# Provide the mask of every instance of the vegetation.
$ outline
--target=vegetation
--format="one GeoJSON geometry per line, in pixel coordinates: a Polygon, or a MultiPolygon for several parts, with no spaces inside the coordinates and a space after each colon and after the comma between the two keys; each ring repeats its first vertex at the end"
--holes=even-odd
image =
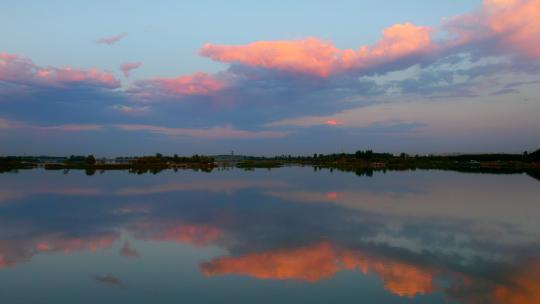
{"type": "Polygon", "coordinates": [[[429,169],[446,170],[473,173],[485,173],[508,174],[525,173],[537,179],[540,174],[540,150],[531,153],[515,154],[476,154],[445,156],[430,155],[426,156],[401,154],[397,155],[386,153],[377,153],[370,150],[360,151],[350,154],[345,153],[333,154],[314,154],[310,156],[297,156],[285,155],[269,158],[260,157],[247,159],[238,163],[237,167],[247,170],[257,168],[272,168],[290,164],[313,166],[316,171],[324,169],[352,172],[360,176],[371,176],[376,171],[429,169]]]}
{"type": "Polygon", "coordinates": [[[37,167],[43,167],[48,170],[67,170],[74,169],[85,170],[88,175],[93,175],[98,171],[103,172],[107,170],[127,170],[132,173],[138,174],[147,173],[156,173],[168,169],[189,169],[210,172],[217,166],[224,167],[235,167],[247,170],[252,170],[256,168],[277,168],[287,165],[302,165],[313,166],[315,170],[327,169],[353,172],[359,175],[372,175],[374,171],[430,169],[485,173],[526,173],[535,178],[540,177],[540,150],[529,153],[525,152],[521,154],[480,154],[411,156],[404,153],[397,155],[386,153],[378,153],[371,150],[359,150],[354,153],[322,154],[314,154],[310,156],[298,156],[284,155],[273,157],[233,156],[217,156],[217,162],[215,157],[201,155],[185,156],[165,156],[158,153],[152,156],[130,157],[118,157],[113,160],[97,159],[92,155],[84,156],[72,155],[68,157],[18,157],[14,156],[0,157],[0,172],[5,172],[22,169],[29,169],[37,167]]]}
{"type": "Polygon", "coordinates": [[[163,170],[170,169],[177,169],[179,168],[209,171],[214,167],[214,158],[200,155],[194,155],[190,157],[179,157],[178,155],[170,156],[164,156],[159,153],[153,156],[131,157],[120,157],[115,159],[114,162],[108,162],[104,160],[97,160],[93,155],[83,156],[71,156],[67,158],[61,163],[48,163],[44,165],[45,169],[50,170],[59,170],[80,169],[85,170],[87,175],[93,175],[96,171],[115,170],[129,170],[130,173],[140,174],[147,173],[151,173],[155,174],[163,170]]]}
{"type": "Polygon", "coordinates": [[[36,162],[34,158],[30,157],[23,157],[9,156],[7,157],[0,157],[0,173],[14,171],[21,169],[31,169],[37,167],[36,162]]]}

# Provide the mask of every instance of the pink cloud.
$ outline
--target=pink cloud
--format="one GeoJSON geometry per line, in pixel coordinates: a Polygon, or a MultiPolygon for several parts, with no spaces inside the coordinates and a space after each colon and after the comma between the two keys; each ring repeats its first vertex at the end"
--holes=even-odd
{"type": "Polygon", "coordinates": [[[283,41],[264,41],[256,42],[241,46],[232,46],[205,44],[200,51],[201,56],[205,56],[217,61],[240,63],[252,66],[276,69],[317,75],[323,77],[328,76],[335,61],[339,59],[340,50],[336,48],[330,43],[322,41],[316,38],[308,38],[303,40],[283,41]]]}
{"type": "Polygon", "coordinates": [[[87,84],[107,87],[110,88],[115,88],[119,86],[119,81],[110,73],[94,69],[85,70],[66,67],[68,68],[45,68],[37,70],[36,75],[38,79],[42,79],[44,82],[56,85],[62,85],[82,83],[87,84]]]}
{"type": "Polygon", "coordinates": [[[0,81],[12,82],[16,81],[25,80],[30,80],[36,78],[36,72],[37,68],[30,59],[22,58],[16,55],[4,53],[0,53],[0,81]]]}
{"type": "Polygon", "coordinates": [[[497,52],[501,54],[515,53],[534,59],[540,58],[540,0],[484,0],[483,4],[476,11],[449,19],[442,28],[450,33],[450,39],[435,42],[432,38],[433,28],[414,25],[410,23],[396,24],[384,30],[381,39],[373,45],[365,45],[356,49],[339,49],[329,42],[312,37],[299,40],[260,41],[242,45],[224,45],[206,44],[200,49],[200,54],[220,62],[234,63],[294,73],[325,77],[351,70],[359,71],[378,67],[410,56],[423,55],[433,55],[459,46],[485,43],[490,41],[495,43],[494,48],[491,44],[483,50],[490,53],[497,52]]]}
{"type": "Polygon", "coordinates": [[[501,42],[505,45],[531,58],[540,58],[540,0],[530,0],[526,1],[514,0],[485,0],[484,5],[488,15],[488,26],[495,34],[502,35],[501,42]]]}
{"type": "Polygon", "coordinates": [[[332,126],[338,125],[340,123],[335,120],[331,119],[332,120],[328,120],[324,122],[324,124],[332,126]]]}
{"type": "Polygon", "coordinates": [[[386,61],[390,61],[395,58],[399,58],[405,56],[432,51],[437,47],[432,43],[431,35],[434,29],[427,27],[416,26],[410,23],[406,23],[404,24],[397,24],[388,28],[383,31],[383,38],[372,47],[364,47],[360,50],[359,55],[365,54],[365,58],[360,58],[360,60],[379,59],[386,61]]]}
{"type": "Polygon", "coordinates": [[[176,128],[149,125],[131,124],[119,124],[115,127],[125,131],[145,131],[170,136],[181,136],[201,138],[222,139],[243,139],[266,138],[279,138],[286,137],[289,133],[280,131],[257,131],[239,130],[235,129],[230,126],[219,127],[215,127],[204,129],[176,128]]]}
{"type": "Polygon", "coordinates": [[[452,18],[443,26],[454,36],[456,44],[463,44],[479,42],[491,39],[496,42],[496,51],[505,53],[510,52],[522,55],[531,58],[536,59],[540,58],[540,0],[484,0],[483,4],[477,11],[452,18]]]}
{"type": "Polygon", "coordinates": [[[96,40],[95,39],[95,43],[99,44],[103,44],[110,45],[114,44],[125,38],[129,34],[125,33],[119,33],[121,34],[111,36],[103,37],[96,40]]]}
{"type": "Polygon", "coordinates": [[[358,50],[348,49],[343,50],[337,48],[330,43],[312,37],[301,40],[279,41],[262,41],[240,46],[233,46],[205,44],[200,51],[201,55],[217,61],[243,64],[253,66],[324,77],[351,69],[361,69],[388,62],[404,57],[431,51],[436,48],[431,39],[432,28],[416,26],[410,23],[404,24],[397,24],[383,31],[383,38],[373,46],[362,46],[358,50]]]}
{"type": "Polygon", "coordinates": [[[326,197],[330,200],[335,200],[337,199],[339,195],[338,192],[328,192],[327,194],[326,192],[326,197]]]}
{"type": "Polygon", "coordinates": [[[199,72],[195,74],[173,78],[155,78],[138,82],[137,85],[138,89],[143,88],[143,94],[148,94],[152,95],[152,91],[158,94],[179,95],[209,95],[223,88],[224,82],[206,73],[199,72]]]}
{"type": "Polygon", "coordinates": [[[123,73],[126,78],[129,78],[129,72],[133,70],[138,68],[143,64],[140,62],[125,62],[120,65],[120,69],[123,73]]]}
{"type": "Polygon", "coordinates": [[[59,87],[76,84],[108,88],[112,89],[120,87],[120,83],[111,73],[95,69],[79,69],[68,67],[63,68],[49,67],[42,67],[35,64],[29,59],[6,53],[0,53],[0,80],[17,84],[31,84],[45,86],[52,86],[59,87]]]}

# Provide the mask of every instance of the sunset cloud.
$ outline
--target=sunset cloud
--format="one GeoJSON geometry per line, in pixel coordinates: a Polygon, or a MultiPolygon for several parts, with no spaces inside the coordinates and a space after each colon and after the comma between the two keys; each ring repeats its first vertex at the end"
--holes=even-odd
{"type": "Polygon", "coordinates": [[[491,30],[498,35],[501,35],[501,41],[504,46],[514,50],[531,58],[540,59],[540,0],[486,0],[484,4],[488,13],[488,25],[491,30]]]}
{"type": "Polygon", "coordinates": [[[489,52],[497,51],[501,53],[515,53],[533,59],[540,59],[540,0],[484,0],[483,5],[475,12],[452,18],[443,26],[451,32],[459,44],[465,44],[484,43],[493,49],[483,49],[489,52]]]}
{"type": "Polygon", "coordinates": [[[95,69],[80,69],[68,67],[61,68],[53,67],[42,67],[35,64],[29,59],[6,53],[0,53],[0,81],[11,83],[17,85],[32,85],[54,87],[66,87],[71,85],[75,85],[106,88],[111,89],[118,88],[121,84],[111,73],[95,69]]]}
{"type": "Polygon", "coordinates": [[[132,90],[136,96],[143,98],[154,98],[165,95],[181,96],[192,95],[196,95],[203,96],[212,94],[224,87],[224,82],[206,73],[199,72],[194,74],[185,76],[181,76],[174,78],[153,78],[146,80],[142,80],[137,82],[132,90]]]}
{"type": "Polygon", "coordinates": [[[485,0],[481,7],[474,12],[449,18],[440,29],[449,33],[449,38],[435,41],[431,38],[437,29],[406,23],[393,25],[383,31],[381,40],[372,45],[365,45],[355,49],[339,49],[330,42],[314,37],[297,40],[260,41],[242,45],[219,45],[208,43],[201,48],[200,54],[217,61],[320,77],[324,78],[349,71],[361,72],[366,71],[388,71],[387,65],[413,56],[419,56],[389,70],[398,70],[423,62],[422,57],[431,57],[431,60],[462,51],[464,47],[471,51],[481,51],[488,57],[495,52],[499,55],[510,54],[518,54],[533,59],[540,59],[540,0],[485,0]]]}
{"type": "Polygon", "coordinates": [[[373,46],[363,46],[356,50],[348,49],[342,50],[337,48],[328,42],[312,37],[301,40],[279,41],[260,41],[241,46],[234,46],[205,44],[200,51],[201,55],[221,62],[238,63],[252,66],[324,77],[352,69],[360,70],[378,64],[387,63],[400,58],[429,51],[435,47],[431,44],[431,28],[416,26],[410,23],[397,24],[383,31],[383,38],[373,46]]]}

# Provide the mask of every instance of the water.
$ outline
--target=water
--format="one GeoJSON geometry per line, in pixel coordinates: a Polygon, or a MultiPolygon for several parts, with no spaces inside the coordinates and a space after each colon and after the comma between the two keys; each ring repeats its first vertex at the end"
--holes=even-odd
{"type": "Polygon", "coordinates": [[[362,176],[334,171],[316,171],[312,168],[293,167],[270,170],[243,171],[238,169],[208,173],[189,171],[165,171],[155,175],[137,175],[124,172],[108,172],[87,177],[82,170],[70,172],[35,170],[0,175],[0,303],[426,303],[540,303],[540,182],[526,175],[468,174],[438,171],[391,172],[362,176]]]}

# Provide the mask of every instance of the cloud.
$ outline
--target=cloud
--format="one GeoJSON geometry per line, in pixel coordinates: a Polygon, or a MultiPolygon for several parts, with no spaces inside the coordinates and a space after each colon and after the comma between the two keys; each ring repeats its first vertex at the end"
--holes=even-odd
{"type": "Polygon", "coordinates": [[[118,124],[114,126],[125,131],[145,131],[170,136],[183,136],[200,138],[219,139],[244,139],[267,138],[280,138],[288,136],[288,132],[282,131],[259,131],[237,130],[230,126],[206,128],[207,129],[179,128],[175,128],[149,125],[127,124],[118,124]]]}
{"type": "Polygon", "coordinates": [[[66,124],[68,125],[48,126],[32,126],[30,127],[37,130],[46,131],[66,131],[70,132],[89,131],[101,131],[103,130],[103,126],[99,125],[82,125],[66,124]]]}
{"type": "Polygon", "coordinates": [[[363,46],[356,50],[348,49],[342,50],[337,48],[330,43],[312,37],[301,40],[281,41],[260,41],[241,46],[234,46],[205,44],[200,51],[201,55],[217,61],[243,64],[255,67],[260,67],[323,77],[353,69],[360,70],[367,68],[375,64],[387,63],[397,59],[430,51],[434,48],[431,38],[432,28],[416,26],[410,23],[397,24],[383,31],[383,38],[373,46],[363,46]]]}
{"type": "Polygon", "coordinates": [[[134,86],[130,91],[135,94],[136,97],[145,98],[159,99],[159,97],[168,96],[179,97],[190,95],[202,95],[200,96],[210,95],[218,91],[224,87],[224,82],[209,74],[199,72],[191,75],[181,76],[174,78],[154,78],[145,80],[137,81],[134,86]]]}
{"type": "Polygon", "coordinates": [[[462,15],[449,19],[442,27],[450,32],[458,45],[469,44],[481,47],[482,51],[488,53],[511,53],[527,57],[531,59],[540,59],[540,0],[484,0],[483,4],[477,11],[467,14],[462,15]]]}
{"type": "Polygon", "coordinates": [[[131,71],[138,68],[142,65],[142,62],[124,62],[126,63],[122,63],[119,68],[123,73],[126,78],[129,78],[129,75],[130,71],[131,71]]]}
{"type": "Polygon", "coordinates": [[[147,113],[151,110],[151,106],[122,105],[115,105],[112,107],[116,110],[126,114],[142,114],[147,113]]]}
{"type": "Polygon", "coordinates": [[[128,34],[126,33],[121,33],[117,35],[116,35],[99,38],[95,40],[95,43],[100,44],[111,45],[116,43],[128,36],[128,34]]]}
{"type": "Polygon", "coordinates": [[[540,58],[540,1],[536,0],[522,1],[524,0],[485,0],[486,10],[490,11],[488,23],[489,28],[495,33],[502,36],[501,41],[504,47],[508,47],[531,58],[540,58]]]}
{"type": "Polygon", "coordinates": [[[26,129],[40,131],[56,131],[69,132],[92,131],[102,131],[105,127],[101,125],[91,124],[75,124],[55,125],[51,125],[47,126],[43,125],[38,125],[30,124],[22,122],[14,121],[9,120],[0,118],[0,130],[5,129],[26,129]]]}
{"type": "Polygon", "coordinates": [[[341,123],[339,123],[339,122],[333,119],[329,119],[331,120],[327,120],[323,123],[330,126],[335,126],[341,123]]]}
{"type": "Polygon", "coordinates": [[[202,128],[178,128],[138,124],[75,124],[53,125],[38,125],[4,119],[0,118],[0,130],[18,129],[40,131],[78,132],[93,132],[102,131],[108,128],[114,128],[129,132],[148,132],[175,137],[189,137],[213,139],[245,139],[268,138],[282,138],[288,136],[289,133],[285,131],[268,131],[264,130],[258,131],[242,130],[236,129],[228,125],[220,127],[202,128]]]}
{"type": "Polygon", "coordinates": [[[532,59],[540,59],[540,4],[540,0],[485,0],[483,4],[474,12],[450,18],[441,25],[439,32],[446,34],[436,41],[432,38],[437,29],[423,26],[418,26],[411,23],[395,24],[383,30],[381,39],[373,45],[365,45],[355,49],[339,49],[330,42],[313,37],[297,40],[260,41],[242,45],[219,45],[208,43],[201,48],[200,54],[217,61],[324,78],[347,72],[384,74],[389,71],[401,70],[416,64],[429,64],[438,59],[465,51],[474,52],[481,56],[516,54],[532,59]]]}
{"type": "Polygon", "coordinates": [[[76,86],[95,87],[111,89],[118,88],[121,84],[111,73],[95,69],[79,69],[68,67],[61,68],[53,67],[44,67],[36,65],[29,59],[6,53],[0,53],[0,81],[15,85],[63,88],[61,87],[76,86]]]}

